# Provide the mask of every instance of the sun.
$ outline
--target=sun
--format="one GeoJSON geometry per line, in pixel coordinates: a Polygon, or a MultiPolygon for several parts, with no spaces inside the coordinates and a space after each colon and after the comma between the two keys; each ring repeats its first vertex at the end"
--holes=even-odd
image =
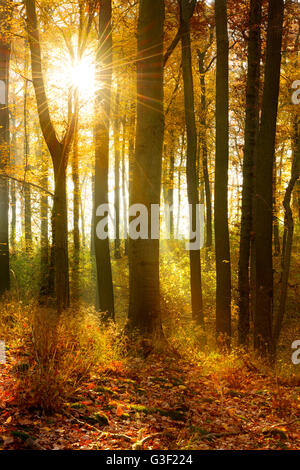
{"type": "Polygon", "coordinates": [[[79,94],[84,98],[88,98],[88,97],[93,95],[94,91],[95,81],[95,66],[93,62],[90,57],[86,56],[76,63],[70,64],[68,72],[70,79],[71,85],[78,90],[79,94]]]}

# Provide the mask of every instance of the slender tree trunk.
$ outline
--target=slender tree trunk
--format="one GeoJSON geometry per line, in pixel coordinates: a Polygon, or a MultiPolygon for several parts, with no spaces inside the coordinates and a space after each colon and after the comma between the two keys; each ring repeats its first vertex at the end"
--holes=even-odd
{"type": "Polygon", "coordinates": [[[273,171],[275,147],[276,125],[279,89],[283,20],[284,0],[269,0],[268,24],[266,54],[265,75],[261,119],[256,160],[256,182],[255,203],[254,222],[256,258],[256,301],[254,319],[254,347],[264,356],[272,352],[273,347],[272,342],[273,291],[272,235],[273,217],[272,203],[273,199],[273,171]]]}
{"type": "Polygon", "coordinates": [[[86,243],[85,226],[84,208],[83,206],[82,199],[81,197],[80,200],[80,210],[81,226],[81,230],[82,246],[85,247],[86,247],[86,243]]]}
{"type": "Polygon", "coordinates": [[[170,165],[168,173],[168,183],[167,196],[167,200],[169,207],[170,211],[169,212],[170,222],[169,220],[170,226],[170,237],[173,241],[174,237],[174,206],[173,208],[174,200],[174,174],[175,158],[174,151],[175,153],[174,144],[174,139],[175,137],[173,132],[171,132],[171,142],[170,165]]]}
{"type": "MultiPolygon", "coordinates": [[[[194,1],[190,3],[188,0],[180,0],[180,21],[182,32],[181,38],[182,52],[182,67],[184,86],[185,115],[187,135],[187,160],[186,167],[187,183],[188,201],[192,209],[190,216],[190,226],[194,233],[196,230],[196,213],[199,202],[197,170],[196,158],[197,154],[197,138],[194,105],[194,96],[192,66],[191,55],[190,32],[190,19],[193,13],[195,5],[194,1]]],[[[194,320],[198,323],[203,324],[204,322],[202,293],[201,264],[200,248],[198,249],[193,249],[189,251],[190,259],[190,278],[192,306],[192,315],[194,320]]]]}
{"type": "MultiPolygon", "coordinates": [[[[136,113],[136,104],[133,100],[130,107],[130,117],[129,128],[128,151],[128,183],[127,187],[128,193],[128,204],[130,204],[130,187],[132,186],[133,176],[133,172],[135,156],[135,135],[136,113]]],[[[128,228],[127,247],[127,255],[129,255],[129,230],[128,228]]]]}
{"type": "MultiPolygon", "coordinates": [[[[112,38],[111,19],[112,9],[111,0],[102,0],[99,18],[99,44],[96,61],[96,82],[101,83],[101,87],[96,87],[95,106],[96,121],[94,133],[95,135],[95,184],[94,207],[95,211],[100,205],[108,203],[108,181],[109,159],[109,128],[110,106],[112,74],[112,38]]],[[[110,252],[109,239],[102,240],[97,237],[96,232],[97,220],[95,216],[94,233],[94,241],[97,275],[97,309],[105,314],[107,318],[114,319],[114,299],[112,275],[110,252]]]]}
{"type": "Polygon", "coordinates": [[[212,246],[212,212],[211,191],[210,184],[208,167],[208,163],[207,132],[207,124],[206,120],[207,108],[205,70],[204,66],[204,62],[206,51],[202,53],[198,50],[198,61],[200,78],[201,94],[201,105],[200,122],[201,128],[200,137],[200,141],[202,149],[202,160],[203,176],[205,191],[206,213],[206,247],[210,250],[212,246]]]}
{"type": "Polygon", "coordinates": [[[57,309],[59,314],[69,306],[70,299],[69,294],[68,240],[67,213],[66,182],[66,171],[68,160],[68,156],[74,133],[76,118],[74,113],[69,115],[67,129],[61,141],[57,137],[50,115],[44,80],[39,32],[37,18],[35,0],[24,0],[26,11],[26,22],[31,53],[31,57],[32,79],[36,97],[40,126],[51,156],[54,170],[55,189],[53,213],[53,234],[55,254],[55,273],[57,304],[57,309]]]}
{"type": "Polygon", "coordinates": [[[66,166],[62,165],[54,168],[55,190],[53,214],[54,220],[54,228],[55,232],[54,236],[55,244],[55,263],[56,275],[55,279],[57,300],[58,304],[62,310],[67,308],[70,304],[69,283],[68,243],[67,234],[68,234],[67,211],[66,180],[66,166]]]}
{"type": "MultiPolygon", "coordinates": [[[[48,215],[49,211],[48,202],[48,198],[46,194],[42,193],[40,197],[40,208],[41,230],[41,237],[40,241],[41,245],[41,255],[40,268],[41,272],[40,291],[40,298],[46,297],[49,293],[49,244],[48,221],[48,215]]],[[[39,143],[39,155],[36,156],[41,159],[41,186],[46,189],[48,189],[48,161],[46,152],[43,148],[43,143],[41,140],[39,143]]]]}
{"type": "Polygon", "coordinates": [[[10,185],[11,206],[11,215],[10,236],[10,243],[12,248],[14,249],[16,242],[16,211],[17,199],[16,182],[11,180],[10,185]]]}
{"type": "MultiPolygon", "coordinates": [[[[10,203],[11,210],[11,214],[10,237],[10,244],[13,249],[15,247],[16,239],[16,216],[17,210],[16,212],[17,196],[17,186],[15,181],[11,179],[10,184],[10,191],[11,205],[10,203]]],[[[12,131],[11,146],[11,150],[10,163],[13,171],[15,170],[16,158],[17,147],[16,136],[16,123],[14,114],[13,112],[11,122],[12,120],[12,131]]],[[[14,105],[15,107],[15,102],[14,105]]]]}
{"type": "Polygon", "coordinates": [[[126,119],[123,119],[123,131],[122,150],[121,154],[122,164],[122,188],[123,210],[123,214],[124,236],[124,253],[126,257],[128,254],[128,212],[126,194],[126,190],[128,186],[127,182],[126,173],[126,161],[125,157],[126,139],[126,119]]]}
{"type": "Polygon", "coordinates": [[[74,250],[78,257],[80,249],[80,243],[79,220],[80,197],[79,176],[79,172],[78,149],[78,123],[77,121],[74,135],[73,148],[72,169],[73,191],[73,238],[74,250]]]}
{"type": "Polygon", "coordinates": [[[296,119],[296,131],[295,136],[293,160],[292,164],[291,177],[285,193],[283,204],[285,212],[284,235],[284,240],[281,259],[282,273],[280,294],[279,307],[274,323],[273,338],[274,336],[274,355],[276,350],[285,313],[287,295],[288,283],[290,268],[293,241],[294,223],[292,211],[290,207],[292,192],[299,177],[300,165],[300,120],[298,116],[298,124],[296,119]]]}
{"type": "MultiPolygon", "coordinates": [[[[0,170],[5,172],[9,162],[9,147],[10,143],[9,132],[9,118],[8,97],[9,75],[10,45],[2,35],[0,42],[0,82],[2,87],[5,87],[4,99],[0,103],[0,170]]],[[[9,195],[8,178],[0,178],[0,296],[10,288],[9,245],[9,222],[8,218],[9,204],[9,195]]],[[[3,9],[0,13],[0,17],[3,22],[7,20],[7,14],[6,9],[7,5],[7,1],[1,1],[0,5],[3,9]]]]}
{"type": "Polygon", "coordinates": [[[298,210],[297,213],[298,222],[299,224],[300,218],[300,182],[299,179],[296,183],[296,205],[298,210]]]}
{"type": "Polygon", "coordinates": [[[273,178],[273,235],[274,251],[274,255],[277,256],[280,254],[280,244],[279,225],[278,218],[277,197],[277,171],[276,158],[274,159],[273,178]]]}
{"type": "Polygon", "coordinates": [[[92,203],[93,204],[91,222],[90,241],[90,254],[91,256],[95,256],[95,230],[95,220],[96,222],[95,215],[96,210],[95,201],[95,176],[94,171],[92,171],[91,182],[92,194],[94,195],[92,203]]]}
{"type": "Polygon", "coordinates": [[[249,339],[250,317],[250,289],[249,270],[252,222],[254,185],[254,155],[258,129],[259,119],[259,95],[260,73],[261,42],[260,35],[262,8],[262,0],[251,0],[250,4],[249,23],[248,64],[246,95],[245,141],[244,146],[243,175],[242,208],[239,261],[239,319],[238,324],[239,340],[239,344],[244,346],[248,345],[249,339]]]}
{"type": "Polygon", "coordinates": [[[159,268],[159,239],[151,238],[151,205],[160,203],[162,156],[164,132],[163,95],[163,43],[164,21],[164,1],[158,2],[153,9],[153,0],[139,0],[138,37],[137,84],[137,118],[135,159],[132,165],[132,178],[130,182],[130,204],[143,204],[148,210],[149,231],[147,239],[129,239],[129,278],[130,294],[128,320],[127,327],[129,331],[137,329],[144,336],[161,341],[163,337],[161,320],[160,301],[159,268]]]}
{"type": "Polygon", "coordinates": [[[183,160],[184,156],[185,140],[184,133],[182,136],[181,144],[180,159],[178,171],[178,203],[177,220],[176,235],[178,239],[179,237],[179,229],[181,213],[181,177],[183,160]]]}
{"type": "Polygon", "coordinates": [[[215,7],[216,32],[217,42],[217,60],[216,83],[216,150],[215,173],[215,193],[214,210],[215,232],[216,266],[216,330],[217,336],[229,346],[231,334],[231,275],[230,252],[228,221],[228,138],[229,134],[228,105],[229,94],[228,71],[228,63],[229,49],[227,17],[227,0],[215,0],[215,7]]]}
{"type": "Polygon", "coordinates": [[[115,162],[114,168],[115,178],[115,191],[114,189],[115,208],[116,220],[115,225],[116,229],[115,246],[114,255],[115,259],[121,259],[120,244],[120,115],[120,95],[117,91],[116,100],[115,110],[114,125],[114,140],[115,162]]]}
{"type": "MultiPolygon", "coordinates": [[[[73,294],[76,299],[79,295],[79,275],[80,253],[80,234],[79,229],[80,207],[80,192],[79,169],[79,156],[78,151],[79,125],[78,114],[75,126],[73,143],[72,164],[73,197],[73,265],[72,269],[73,273],[73,294]]],[[[75,96],[75,103],[78,98],[79,97],[75,96]]]]}
{"type": "MultiPolygon", "coordinates": [[[[27,45],[27,41],[25,41],[25,71],[24,92],[24,107],[23,111],[24,123],[24,161],[25,181],[26,179],[29,167],[29,163],[30,149],[28,129],[28,81],[27,77],[28,73],[28,62],[27,45]]],[[[25,240],[26,252],[30,252],[32,248],[32,221],[31,198],[31,190],[30,185],[25,185],[24,190],[25,228],[25,240]]]]}

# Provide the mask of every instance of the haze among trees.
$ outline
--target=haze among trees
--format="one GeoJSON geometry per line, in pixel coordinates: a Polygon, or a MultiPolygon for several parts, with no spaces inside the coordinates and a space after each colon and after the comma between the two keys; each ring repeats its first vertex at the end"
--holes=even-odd
{"type": "MultiPolygon", "coordinates": [[[[0,0],[0,339],[6,348],[6,359],[0,372],[0,407],[10,406],[8,415],[37,409],[50,414],[63,409],[76,422],[98,430],[103,439],[102,428],[124,448],[134,448],[142,439],[137,428],[145,429],[145,441],[154,448],[188,448],[217,447],[214,437],[237,436],[233,444],[225,440],[222,448],[256,448],[268,446],[251,433],[251,427],[238,430],[230,420],[239,413],[229,414],[229,428],[215,428],[213,415],[217,413],[226,424],[226,394],[241,398],[264,386],[274,394],[267,416],[274,416],[263,426],[259,402],[249,404],[254,422],[263,429],[276,429],[290,412],[293,432],[284,439],[288,448],[300,448],[296,438],[299,410],[294,392],[299,389],[300,325],[299,319],[300,165],[300,70],[299,65],[300,3],[295,0],[78,0],[70,2],[43,0],[0,0]],[[150,414],[187,424],[188,420],[184,406],[200,412],[192,393],[201,398],[220,393],[220,408],[211,413],[211,429],[194,421],[167,437],[160,421],[151,427],[147,420],[150,414]],[[134,390],[127,389],[128,401],[117,388],[125,376],[138,382],[134,390]],[[210,392],[204,392],[201,376],[207,377],[210,392]],[[161,389],[161,403],[156,402],[155,382],[161,389]],[[181,392],[191,390],[185,406],[181,392]],[[168,414],[164,406],[168,401],[175,414],[168,414]],[[247,443],[239,439],[242,433],[251,435],[247,443]],[[173,399],[167,385],[178,388],[173,399]],[[211,444],[202,433],[214,436],[211,444]],[[285,392],[279,389],[281,381],[287,388],[285,392]],[[114,430],[108,428],[115,418],[114,430]]],[[[27,438],[17,435],[3,447],[16,448],[31,440],[31,430],[27,438]]],[[[279,448],[275,433],[270,434],[269,448],[279,448]]],[[[47,441],[36,445],[46,449],[54,447],[47,441]]],[[[94,439],[79,448],[95,448],[94,439]]],[[[68,448],[68,439],[57,447],[68,448]]]]}

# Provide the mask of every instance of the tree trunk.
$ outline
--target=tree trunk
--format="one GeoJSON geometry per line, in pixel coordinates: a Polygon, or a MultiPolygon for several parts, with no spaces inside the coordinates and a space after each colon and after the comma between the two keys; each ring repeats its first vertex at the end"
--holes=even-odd
{"type": "Polygon", "coordinates": [[[276,158],[274,159],[273,176],[273,235],[274,251],[274,255],[277,256],[280,254],[280,242],[279,225],[278,218],[277,197],[277,169],[276,158]]]}
{"type": "MultiPolygon", "coordinates": [[[[25,182],[29,167],[30,146],[29,142],[28,127],[28,108],[27,104],[28,100],[28,81],[27,77],[28,73],[28,62],[27,45],[27,41],[25,41],[25,71],[24,92],[24,107],[23,111],[24,123],[24,160],[25,182]]],[[[31,252],[32,246],[32,225],[31,194],[31,190],[30,185],[25,184],[24,189],[24,203],[25,215],[24,213],[25,221],[25,241],[26,253],[31,252]]]]}
{"type": "Polygon", "coordinates": [[[201,127],[200,136],[200,142],[202,149],[202,160],[203,176],[205,191],[206,213],[206,247],[210,250],[212,246],[212,211],[211,192],[209,176],[208,165],[207,132],[207,127],[206,116],[207,112],[206,95],[206,88],[205,73],[204,62],[206,51],[204,52],[198,51],[198,61],[200,78],[201,94],[201,104],[200,123],[201,127]]]}
{"type": "Polygon", "coordinates": [[[120,246],[120,115],[120,94],[117,90],[115,110],[114,125],[114,139],[115,163],[114,167],[115,185],[114,195],[115,209],[116,219],[115,224],[116,230],[114,255],[115,259],[121,259],[120,246]]]}
{"type": "MultiPolygon", "coordinates": [[[[16,220],[17,188],[16,181],[12,180],[10,182],[10,200],[11,214],[10,237],[10,244],[13,249],[15,247],[16,239],[16,220]]],[[[11,149],[10,162],[13,173],[15,171],[16,159],[17,146],[16,137],[16,121],[14,113],[12,113],[12,128],[11,149]]],[[[13,105],[15,108],[15,101],[13,105]]]]}
{"type": "Polygon", "coordinates": [[[170,209],[169,212],[170,222],[169,220],[170,233],[170,237],[172,241],[174,238],[174,206],[173,208],[174,200],[174,174],[175,158],[174,151],[175,153],[174,145],[175,147],[174,137],[175,139],[174,133],[175,132],[171,131],[171,146],[170,161],[170,165],[168,173],[168,178],[167,201],[170,209]]]}
{"type": "Polygon", "coordinates": [[[61,164],[58,168],[54,166],[55,189],[53,213],[54,221],[54,228],[55,232],[54,236],[55,244],[55,250],[56,288],[57,302],[62,310],[67,308],[70,304],[69,283],[68,243],[67,233],[68,235],[67,209],[66,182],[66,168],[61,164]]]}
{"type": "MultiPolygon", "coordinates": [[[[180,22],[182,33],[181,37],[182,53],[182,67],[184,87],[185,118],[186,122],[187,138],[187,156],[186,169],[187,183],[188,201],[192,209],[190,215],[190,228],[194,233],[196,230],[196,213],[199,202],[198,188],[197,167],[196,156],[197,158],[197,138],[194,105],[194,93],[191,54],[190,31],[190,19],[193,14],[195,3],[187,0],[180,0],[180,22]]],[[[192,315],[194,320],[198,323],[203,324],[204,322],[202,293],[201,264],[200,248],[198,249],[190,249],[189,253],[190,259],[190,276],[192,309],[192,315]]]]}
{"type": "MultiPolygon", "coordinates": [[[[41,299],[49,294],[49,244],[48,221],[48,215],[49,211],[48,202],[48,198],[46,194],[42,193],[40,197],[40,208],[41,230],[41,237],[40,241],[41,247],[41,255],[40,268],[41,272],[40,291],[40,297],[41,299]]],[[[46,189],[48,189],[48,164],[47,153],[43,147],[43,143],[41,140],[39,143],[39,155],[36,156],[41,158],[41,186],[46,189]]]]}
{"type": "MultiPolygon", "coordinates": [[[[75,126],[73,143],[72,166],[73,196],[73,264],[72,268],[73,276],[73,296],[78,299],[79,293],[79,274],[80,252],[80,234],[79,229],[80,207],[80,193],[79,170],[78,137],[79,124],[78,115],[75,126]]],[[[75,95],[75,101],[79,98],[75,95]]]]}
{"type": "MultiPolygon", "coordinates": [[[[132,165],[132,178],[130,182],[130,204],[143,204],[148,210],[149,231],[148,236],[151,232],[151,222],[150,218],[151,204],[160,204],[162,154],[164,131],[163,96],[163,44],[164,22],[164,1],[159,1],[153,9],[153,0],[140,0],[139,7],[138,30],[137,90],[137,118],[135,159],[132,165]]],[[[162,331],[160,303],[159,266],[159,239],[152,239],[151,234],[149,239],[129,239],[129,276],[130,296],[127,329],[132,331],[136,329],[144,336],[161,341],[163,337],[162,331]]]]}
{"type": "Polygon", "coordinates": [[[300,165],[300,119],[296,117],[295,134],[294,150],[291,174],[291,177],[285,193],[283,204],[285,212],[284,235],[284,240],[282,250],[281,263],[282,271],[280,295],[279,305],[277,315],[274,322],[273,336],[274,344],[274,355],[276,350],[285,313],[287,295],[288,283],[290,268],[293,241],[294,223],[292,211],[290,207],[292,192],[299,177],[300,165]]]}
{"type": "Polygon", "coordinates": [[[260,73],[261,42],[260,35],[262,8],[262,0],[251,0],[250,4],[249,23],[248,64],[248,69],[246,93],[245,141],[244,146],[243,175],[242,208],[239,259],[239,318],[238,322],[239,342],[240,345],[247,346],[249,341],[250,315],[250,290],[249,269],[253,205],[254,183],[254,154],[259,122],[259,95],[260,73]]]}
{"type": "MultiPolygon", "coordinates": [[[[9,75],[10,45],[2,35],[0,42],[0,84],[5,87],[4,99],[0,104],[0,171],[6,171],[9,161],[9,148],[10,144],[9,131],[9,118],[8,97],[9,75]]],[[[8,218],[9,204],[9,194],[8,179],[0,176],[0,296],[10,288],[9,246],[9,222],[8,218]]],[[[0,14],[3,24],[7,19],[8,12],[6,12],[7,2],[2,0],[0,4],[3,9],[0,14]]]]}
{"type": "Polygon", "coordinates": [[[122,188],[123,210],[123,214],[124,236],[124,253],[126,257],[128,254],[128,215],[127,200],[126,196],[128,185],[126,175],[126,162],[125,158],[126,138],[126,120],[124,117],[123,122],[123,131],[122,150],[121,154],[122,164],[122,188]]]}
{"type": "Polygon", "coordinates": [[[51,156],[54,170],[55,190],[53,213],[53,233],[55,256],[55,273],[57,304],[57,309],[59,314],[65,308],[69,306],[69,282],[68,249],[67,211],[66,188],[66,171],[69,152],[73,137],[76,120],[76,114],[70,113],[67,125],[67,129],[61,141],[58,140],[50,115],[48,101],[45,89],[44,77],[43,72],[40,41],[36,10],[35,0],[24,0],[26,11],[26,23],[31,54],[32,79],[36,97],[39,120],[43,135],[51,156]]]}
{"type": "Polygon", "coordinates": [[[272,236],[273,216],[272,204],[273,200],[273,171],[275,147],[276,126],[278,102],[280,74],[284,0],[269,0],[268,24],[266,54],[265,75],[260,129],[259,133],[256,163],[256,184],[254,222],[256,259],[256,302],[254,316],[254,346],[264,357],[273,351],[272,341],[273,290],[272,236]]]}
{"type": "Polygon", "coordinates": [[[216,266],[216,329],[217,337],[228,346],[230,345],[231,329],[231,275],[230,252],[228,221],[228,134],[229,130],[228,113],[228,90],[229,86],[228,81],[228,57],[229,55],[227,15],[227,0],[215,0],[215,7],[216,32],[217,42],[217,59],[216,82],[216,150],[215,173],[215,193],[214,210],[215,232],[216,266]]]}
{"type": "Polygon", "coordinates": [[[181,137],[181,142],[180,159],[178,171],[178,199],[177,206],[178,204],[177,218],[176,237],[179,238],[179,231],[181,212],[181,177],[183,160],[184,156],[185,140],[185,136],[183,133],[181,137]]]}
{"type": "MultiPolygon", "coordinates": [[[[95,184],[94,205],[95,211],[100,205],[108,203],[108,182],[109,160],[109,126],[112,71],[112,38],[111,19],[112,9],[111,0],[102,0],[99,18],[99,47],[97,52],[96,65],[96,84],[98,80],[102,87],[96,87],[95,106],[95,128],[94,132],[95,136],[95,184]]],[[[105,318],[114,319],[114,298],[110,253],[109,238],[102,240],[97,237],[96,231],[97,220],[95,216],[94,231],[94,245],[96,261],[97,277],[97,302],[96,306],[98,310],[105,313],[105,318]]]]}

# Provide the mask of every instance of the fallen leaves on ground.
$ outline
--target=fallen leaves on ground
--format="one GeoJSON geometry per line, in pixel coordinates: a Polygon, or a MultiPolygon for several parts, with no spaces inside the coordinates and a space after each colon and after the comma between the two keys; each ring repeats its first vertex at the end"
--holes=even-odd
{"type": "Polygon", "coordinates": [[[177,358],[151,355],[145,360],[133,358],[129,364],[114,364],[96,374],[74,392],[74,396],[58,412],[48,417],[38,410],[30,410],[19,407],[12,364],[2,365],[0,371],[0,449],[44,449],[48,450],[71,449],[104,449],[108,450],[135,449],[194,449],[300,449],[300,382],[293,384],[281,383],[272,375],[263,375],[248,367],[218,374],[205,375],[200,364],[196,366],[177,358]]]}

